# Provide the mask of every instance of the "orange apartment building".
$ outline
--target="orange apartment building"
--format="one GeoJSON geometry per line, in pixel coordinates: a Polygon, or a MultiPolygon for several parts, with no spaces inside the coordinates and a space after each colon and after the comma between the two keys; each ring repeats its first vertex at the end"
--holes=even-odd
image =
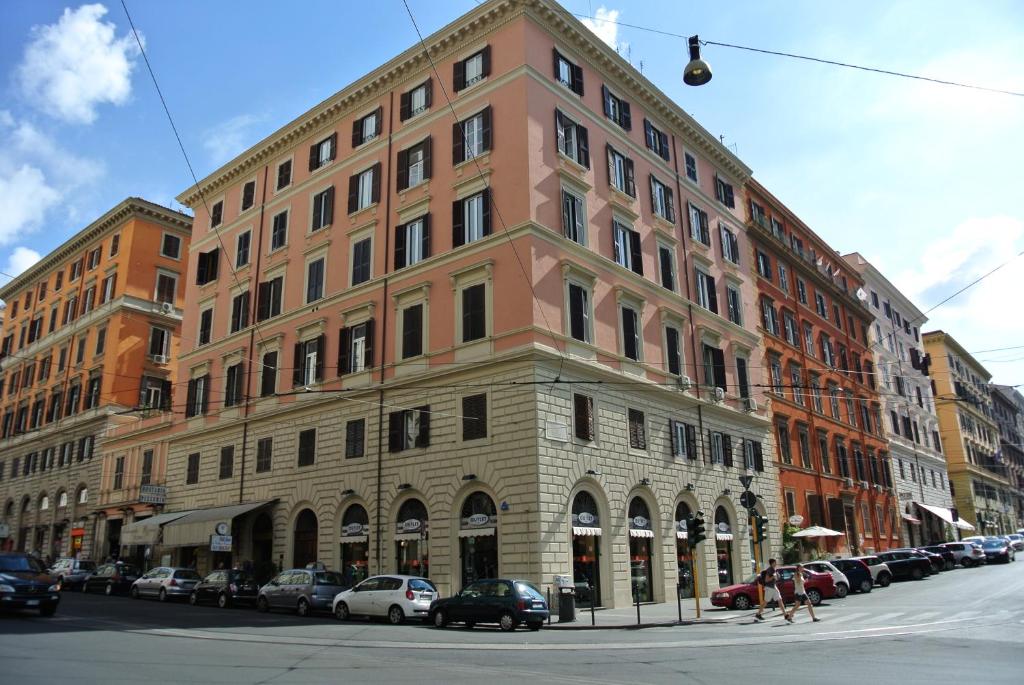
{"type": "Polygon", "coordinates": [[[762,398],[761,349],[740,191],[751,171],[661,91],[551,0],[496,0],[477,7],[410,49],[311,109],[186,191],[179,200],[195,209],[179,373],[182,386],[164,432],[120,435],[110,454],[167,447],[165,511],[123,532],[148,555],[208,569],[220,563],[253,564],[259,575],[318,560],[356,580],[372,572],[415,572],[429,575],[446,594],[485,574],[525,576],[549,586],[555,574],[574,574],[586,602],[615,606],[692,592],[695,576],[703,594],[751,571],[751,545],[738,476],[752,474],[761,512],[778,519],[778,486],[762,398]],[[695,554],[680,523],[697,510],[705,511],[711,538],[695,554]]]}
{"type": "Polygon", "coordinates": [[[127,198],[0,289],[0,297],[6,305],[0,335],[0,475],[0,523],[7,534],[0,546],[54,557],[74,555],[97,559],[118,549],[104,541],[116,535],[121,512],[105,510],[105,491],[101,487],[99,449],[108,428],[129,418],[139,406],[169,407],[176,370],[171,362],[177,353],[185,289],[183,279],[189,252],[191,217],[137,198],[127,198]]]}
{"type": "Polygon", "coordinates": [[[862,277],[830,247],[759,183],[748,183],[748,233],[753,244],[759,299],[757,304],[765,345],[766,392],[770,393],[781,494],[787,519],[799,527],[817,525],[841,532],[843,536],[815,539],[822,551],[861,554],[885,550],[898,544],[900,531],[887,444],[881,418],[881,405],[869,337],[873,316],[866,304],[862,277]]]}

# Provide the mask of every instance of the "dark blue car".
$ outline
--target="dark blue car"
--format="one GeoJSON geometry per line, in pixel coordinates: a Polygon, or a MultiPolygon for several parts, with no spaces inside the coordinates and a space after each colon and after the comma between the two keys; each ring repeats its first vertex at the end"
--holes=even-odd
{"type": "Polygon", "coordinates": [[[849,581],[851,591],[865,593],[869,593],[872,589],[874,584],[870,569],[863,561],[856,559],[835,559],[830,562],[846,575],[849,581]]]}
{"type": "Polygon", "coordinates": [[[479,623],[497,623],[503,631],[512,631],[522,623],[532,630],[538,630],[548,618],[548,606],[542,593],[530,582],[523,580],[489,579],[474,582],[452,597],[434,601],[429,609],[428,621],[438,628],[442,628],[453,622],[463,623],[468,629],[479,623]]]}

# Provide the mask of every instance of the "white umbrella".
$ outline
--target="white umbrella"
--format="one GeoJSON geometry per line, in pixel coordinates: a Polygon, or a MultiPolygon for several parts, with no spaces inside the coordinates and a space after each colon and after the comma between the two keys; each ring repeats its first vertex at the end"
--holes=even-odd
{"type": "Polygon", "coordinates": [[[837,531],[820,526],[812,526],[793,533],[793,537],[833,537],[846,535],[845,533],[837,531]]]}

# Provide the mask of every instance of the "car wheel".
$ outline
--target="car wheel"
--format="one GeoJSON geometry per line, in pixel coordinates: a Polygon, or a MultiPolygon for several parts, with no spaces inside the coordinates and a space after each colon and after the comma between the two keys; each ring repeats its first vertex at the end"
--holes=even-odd
{"type": "Polygon", "coordinates": [[[389,609],[388,614],[388,620],[393,625],[399,625],[403,623],[405,618],[404,612],[400,606],[396,605],[392,605],[389,609]]]}
{"type": "Polygon", "coordinates": [[[751,602],[750,598],[746,595],[741,594],[736,596],[733,600],[732,604],[732,608],[739,610],[747,610],[751,608],[751,602]]]}
{"type": "Polygon", "coordinates": [[[924,573],[922,569],[918,568],[914,568],[911,575],[912,579],[916,581],[923,579],[924,573]]]}
{"type": "Polygon", "coordinates": [[[945,570],[950,571],[948,570],[952,570],[955,566],[955,562],[950,560],[946,560],[945,565],[945,570]]]}
{"type": "Polygon", "coordinates": [[[860,593],[869,593],[873,588],[873,584],[870,579],[866,579],[861,582],[860,587],[860,593]]]}
{"type": "Polygon", "coordinates": [[[465,621],[464,626],[467,629],[473,629],[475,626],[475,621],[465,621]]]}
{"type": "Polygon", "coordinates": [[[846,597],[849,593],[849,588],[846,583],[838,583],[835,588],[836,592],[835,595],[838,599],[842,599],[846,597]]]}
{"type": "Polygon", "coordinates": [[[445,628],[448,623],[448,618],[446,613],[442,610],[439,610],[434,613],[433,618],[433,625],[437,628],[445,628]]]}
{"type": "Polygon", "coordinates": [[[110,596],[114,594],[114,589],[112,584],[108,582],[105,586],[104,592],[106,596],[110,596]]]}
{"type": "Polygon", "coordinates": [[[130,591],[130,595],[132,598],[137,600],[140,599],[140,594],[138,589],[136,586],[132,586],[130,591]]]}
{"type": "Polygon", "coordinates": [[[50,617],[54,616],[56,612],[57,607],[54,603],[54,605],[42,606],[39,611],[40,615],[44,617],[50,617]]]}
{"type": "Polygon", "coordinates": [[[300,598],[297,604],[296,611],[298,616],[303,617],[307,617],[310,612],[310,607],[308,601],[304,598],[300,598]]]}
{"type": "Polygon", "coordinates": [[[542,622],[532,622],[527,624],[530,631],[538,631],[542,628],[543,624],[542,622]]]}
{"type": "Polygon", "coordinates": [[[809,601],[815,606],[819,605],[822,601],[823,597],[822,593],[818,590],[814,588],[809,588],[806,592],[809,601]]]}
{"type": "Polygon", "coordinates": [[[195,606],[197,605],[198,601],[198,600],[197,596],[195,592],[191,592],[189,596],[188,601],[190,605],[195,606]]]}
{"type": "Polygon", "coordinates": [[[166,589],[165,588],[161,588],[158,595],[158,600],[161,602],[167,602],[168,598],[167,596],[166,589]]]}
{"type": "Polygon", "coordinates": [[[218,607],[223,609],[229,607],[230,601],[226,593],[220,593],[218,596],[217,603],[218,607]]]}
{"type": "Polygon", "coordinates": [[[969,558],[967,557],[963,557],[960,561],[961,565],[965,568],[969,568],[973,565],[973,561],[969,558]]]}
{"type": "Polygon", "coordinates": [[[892,579],[891,574],[885,573],[879,575],[878,579],[878,583],[880,587],[888,587],[891,583],[892,579]]]}
{"type": "Polygon", "coordinates": [[[264,596],[260,596],[257,601],[257,610],[260,612],[265,613],[269,612],[270,607],[268,601],[264,596]]]}
{"type": "Polygon", "coordinates": [[[513,631],[517,626],[518,622],[510,612],[505,612],[500,616],[499,625],[501,630],[507,632],[513,631]]]}
{"type": "Polygon", "coordinates": [[[346,621],[350,618],[350,614],[348,606],[345,602],[339,602],[335,607],[334,612],[336,619],[340,621],[346,621]]]}

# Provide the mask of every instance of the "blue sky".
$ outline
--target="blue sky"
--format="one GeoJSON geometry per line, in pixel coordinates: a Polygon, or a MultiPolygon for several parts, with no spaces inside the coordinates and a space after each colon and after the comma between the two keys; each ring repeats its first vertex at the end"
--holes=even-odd
{"type": "MultiPolygon", "coordinates": [[[[839,251],[861,251],[924,309],[1024,248],[1024,214],[1018,168],[1024,155],[1024,99],[923,83],[712,46],[704,48],[715,79],[697,90],[682,85],[683,40],[600,22],[594,27],[669,95],[741,156],[758,178],[839,251]]],[[[15,275],[124,197],[134,194],[167,205],[191,182],[118,3],[84,5],[44,0],[4,2],[0,24],[0,270],[15,275]]],[[[173,3],[128,1],[199,177],[416,41],[401,0],[382,0],[373,5],[319,1],[226,3],[183,0],[173,3]]],[[[727,4],[670,0],[563,1],[569,11],[721,41],[798,53],[1024,92],[1024,4],[1011,0],[970,3],[939,1],[834,3],[739,0],[727,4]]],[[[1024,289],[1023,257],[933,314],[927,328],[944,327],[972,351],[1024,345],[1024,307],[1012,304],[1024,289]]],[[[431,32],[474,6],[474,0],[409,0],[423,31],[431,32]]],[[[979,355],[999,383],[1024,383],[1024,347],[979,355]]]]}

